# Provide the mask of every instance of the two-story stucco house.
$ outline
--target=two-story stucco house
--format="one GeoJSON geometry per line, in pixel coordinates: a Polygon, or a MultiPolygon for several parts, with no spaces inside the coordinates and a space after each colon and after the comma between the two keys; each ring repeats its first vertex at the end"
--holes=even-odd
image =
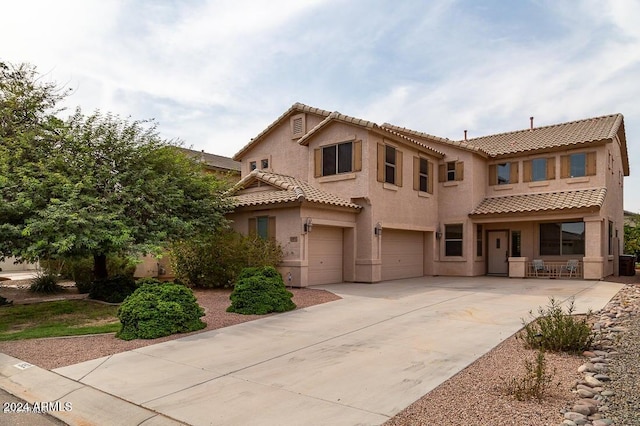
{"type": "Polygon", "coordinates": [[[236,230],[278,240],[286,253],[280,269],[289,285],[298,286],[342,282],[366,282],[432,275],[474,276],[487,274],[517,277],[532,276],[557,276],[563,273],[595,280],[615,273],[623,234],[623,179],[629,172],[623,117],[617,114],[543,127],[533,127],[519,131],[455,141],[387,124],[379,124],[296,103],[238,152],[233,159],[241,162],[242,180],[234,187],[235,212],[229,216],[236,230]],[[578,268],[565,268],[570,259],[578,268]]]}

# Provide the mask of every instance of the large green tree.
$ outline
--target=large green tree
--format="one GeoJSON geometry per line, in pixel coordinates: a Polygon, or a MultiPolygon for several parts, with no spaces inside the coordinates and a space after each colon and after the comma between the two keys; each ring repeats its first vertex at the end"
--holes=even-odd
{"type": "MultiPolygon", "coordinates": [[[[92,255],[94,259],[94,274],[97,279],[106,278],[106,254],[139,254],[157,251],[174,239],[183,238],[199,232],[214,231],[223,225],[228,206],[223,194],[226,185],[213,176],[204,172],[202,166],[177,150],[174,142],[161,139],[154,122],[131,121],[109,114],[95,113],[87,117],[78,110],[64,123],[56,118],[54,109],[61,93],[55,86],[38,82],[36,70],[27,67],[31,72],[8,72],[2,75],[0,98],[2,105],[2,146],[0,155],[0,256],[14,256],[26,260],[92,255]],[[14,107],[18,99],[28,99],[21,111],[14,107]]],[[[18,68],[5,65],[5,70],[14,71],[18,68]]]]}

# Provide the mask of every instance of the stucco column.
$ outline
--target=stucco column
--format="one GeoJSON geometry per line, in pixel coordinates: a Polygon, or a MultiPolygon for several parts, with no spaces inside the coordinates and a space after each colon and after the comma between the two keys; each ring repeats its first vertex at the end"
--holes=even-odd
{"type": "Polygon", "coordinates": [[[604,276],[604,261],[603,244],[602,240],[603,232],[602,218],[598,217],[584,218],[585,228],[585,255],[583,259],[583,277],[586,279],[602,279],[604,276]]]}

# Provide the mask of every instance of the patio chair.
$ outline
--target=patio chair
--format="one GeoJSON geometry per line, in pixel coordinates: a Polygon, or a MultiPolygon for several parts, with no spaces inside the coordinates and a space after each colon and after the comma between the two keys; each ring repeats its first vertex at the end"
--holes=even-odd
{"type": "Polygon", "coordinates": [[[540,259],[534,259],[532,262],[532,266],[535,277],[539,277],[539,274],[545,274],[549,272],[549,268],[544,265],[544,261],[540,259]]]}
{"type": "Polygon", "coordinates": [[[560,274],[561,278],[563,272],[568,272],[569,274],[569,278],[571,278],[575,273],[577,276],[577,272],[579,261],[575,259],[572,259],[568,260],[566,265],[561,266],[560,274]]]}

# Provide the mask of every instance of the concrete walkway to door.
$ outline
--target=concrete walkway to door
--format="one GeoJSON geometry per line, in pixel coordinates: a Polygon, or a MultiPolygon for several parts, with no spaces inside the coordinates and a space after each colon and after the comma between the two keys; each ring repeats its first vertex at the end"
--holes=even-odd
{"type": "MultiPolygon", "coordinates": [[[[482,277],[469,278],[426,277],[374,284],[335,284],[321,287],[343,296],[341,300],[150,346],[54,370],[59,378],[88,386],[104,395],[110,394],[172,419],[194,425],[379,425],[446,380],[518,330],[529,311],[547,304],[551,295],[563,301],[575,295],[577,310],[601,309],[622,286],[614,283],[592,281],[528,280],[482,277]]],[[[112,413],[113,424],[131,424],[94,394],[94,407],[86,407],[87,398],[80,403],[90,415],[90,409],[112,413]]],[[[37,383],[46,387],[46,380],[37,383]]],[[[0,365],[0,371],[10,367],[0,365]]]]}

